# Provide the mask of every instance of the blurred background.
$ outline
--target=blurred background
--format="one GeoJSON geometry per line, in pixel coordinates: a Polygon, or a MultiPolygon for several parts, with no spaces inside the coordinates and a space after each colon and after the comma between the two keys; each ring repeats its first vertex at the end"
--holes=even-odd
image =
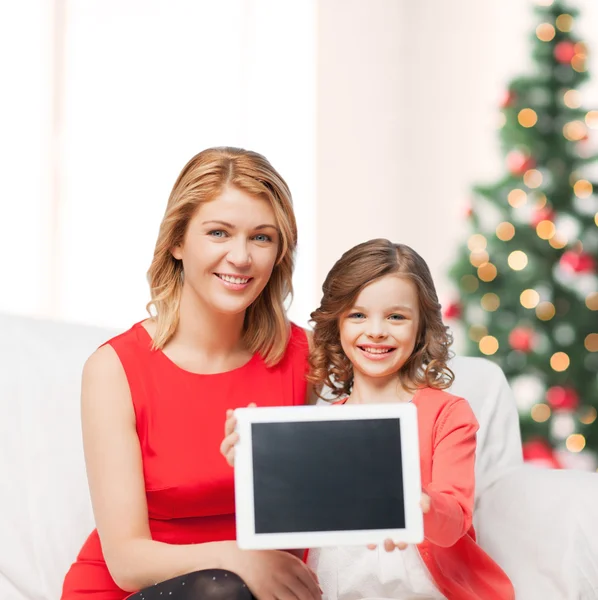
{"type": "MultiPolygon", "coordinates": [[[[149,296],[145,276],[169,192],[181,168],[192,155],[209,146],[234,145],[264,153],[292,187],[300,238],[291,319],[304,326],[319,300],[321,283],[334,261],[350,246],[373,237],[385,237],[414,246],[430,265],[448,321],[456,335],[456,350],[495,358],[513,381],[522,374],[529,376],[517,393],[524,424],[551,446],[562,446],[564,455],[585,456],[584,469],[597,467],[580,426],[595,427],[598,392],[596,360],[585,361],[581,375],[589,382],[572,403],[564,370],[521,359],[534,350],[526,323],[496,305],[497,290],[469,290],[461,284],[467,268],[478,268],[489,260],[474,263],[461,255],[487,248],[479,238],[498,225],[471,218],[477,207],[474,185],[521,178],[540,164],[526,163],[525,140],[514,139],[510,149],[500,139],[510,122],[541,137],[550,132],[522,119],[513,80],[536,73],[546,78],[545,94],[562,95],[575,86],[571,110],[598,105],[598,2],[579,0],[566,4],[549,0],[454,1],[350,0],[26,0],[0,3],[0,50],[5,83],[0,116],[0,154],[4,168],[0,183],[0,311],[122,329],[143,318],[149,296]],[[555,406],[566,411],[568,423],[554,429],[555,406]],[[518,349],[501,341],[519,327],[518,349]],[[489,313],[506,316],[492,332],[489,313]],[[571,43],[570,53],[553,50],[562,39],[571,43]],[[564,69],[583,79],[568,81],[564,69]],[[513,166],[513,151],[519,152],[520,164],[513,166]]],[[[596,116],[576,115],[585,132],[566,137],[582,160],[596,149],[596,116]]],[[[598,356],[597,334],[597,312],[586,303],[580,351],[598,356]]],[[[560,336],[539,332],[536,356],[553,358],[560,336]]],[[[583,289],[584,299],[597,292],[595,261],[583,289]]],[[[581,252],[569,223],[569,239],[559,250],[581,252]]],[[[597,204],[595,188],[589,187],[587,207],[597,204]]],[[[504,187],[496,191],[494,201],[508,200],[504,187]]],[[[579,179],[563,173],[571,192],[579,179]]],[[[528,106],[544,102],[532,94],[528,106]]],[[[479,214],[491,209],[477,204],[479,214]]]]}

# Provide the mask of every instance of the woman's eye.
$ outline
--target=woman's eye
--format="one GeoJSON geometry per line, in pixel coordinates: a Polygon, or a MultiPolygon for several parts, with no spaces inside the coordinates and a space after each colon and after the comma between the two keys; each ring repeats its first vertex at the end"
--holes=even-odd
{"type": "Polygon", "coordinates": [[[226,236],[228,234],[223,230],[213,230],[208,232],[208,235],[214,237],[221,238],[226,236]]]}
{"type": "Polygon", "coordinates": [[[271,242],[272,240],[271,236],[264,234],[257,234],[254,238],[256,241],[261,242],[271,242]]]}
{"type": "Polygon", "coordinates": [[[348,318],[353,319],[360,319],[365,317],[364,313],[356,312],[348,315],[348,318]]]}
{"type": "Polygon", "coordinates": [[[394,314],[389,317],[392,320],[404,320],[405,317],[402,315],[396,314],[394,314]]]}

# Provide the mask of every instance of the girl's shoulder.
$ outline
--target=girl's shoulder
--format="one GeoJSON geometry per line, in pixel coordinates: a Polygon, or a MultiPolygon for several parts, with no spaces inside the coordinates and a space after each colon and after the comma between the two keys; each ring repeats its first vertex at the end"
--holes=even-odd
{"type": "Polygon", "coordinates": [[[419,390],[416,395],[415,402],[420,415],[432,420],[438,424],[444,425],[449,421],[454,421],[465,424],[471,424],[477,426],[477,420],[469,403],[465,398],[452,394],[449,391],[428,387],[419,390]]]}

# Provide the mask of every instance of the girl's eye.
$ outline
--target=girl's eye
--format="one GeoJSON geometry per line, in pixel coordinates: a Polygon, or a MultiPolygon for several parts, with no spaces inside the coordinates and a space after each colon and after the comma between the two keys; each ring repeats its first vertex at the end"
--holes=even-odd
{"type": "Polygon", "coordinates": [[[261,242],[271,242],[272,240],[271,236],[264,234],[257,234],[254,238],[256,241],[261,242]]]}
{"type": "Polygon", "coordinates": [[[402,315],[398,314],[394,314],[389,317],[392,320],[404,320],[405,317],[402,315]]]}
{"type": "Polygon", "coordinates": [[[222,238],[228,235],[224,230],[213,230],[208,232],[208,235],[213,237],[222,238]]]}
{"type": "Polygon", "coordinates": [[[364,313],[356,312],[348,315],[348,318],[353,319],[361,319],[365,317],[364,313]]]}

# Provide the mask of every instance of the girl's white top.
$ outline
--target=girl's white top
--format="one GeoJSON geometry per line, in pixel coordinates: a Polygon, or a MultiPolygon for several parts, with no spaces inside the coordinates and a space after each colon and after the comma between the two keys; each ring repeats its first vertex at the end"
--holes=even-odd
{"type": "Polygon", "coordinates": [[[437,589],[415,546],[410,544],[405,551],[386,552],[380,545],[376,550],[370,550],[364,546],[350,546],[309,549],[307,564],[317,573],[323,593],[323,600],[446,600],[445,596],[437,589]]]}

